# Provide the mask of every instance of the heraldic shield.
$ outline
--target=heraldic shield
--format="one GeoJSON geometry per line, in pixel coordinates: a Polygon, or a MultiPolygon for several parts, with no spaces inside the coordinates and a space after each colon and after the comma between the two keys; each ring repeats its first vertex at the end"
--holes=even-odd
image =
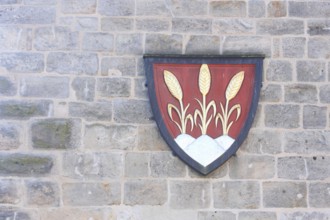
{"type": "Polygon", "coordinates": [[[227,161],[238,149],[246,137],[251,126],[257,109],[261,84],[263,57],[255,56],[236,57],[212,56],[167,56],[145,55],[144,60],[150,101],[155,120],[162,136],[177,156],[192,168],[205,175],[209,173],[227,161]]]}

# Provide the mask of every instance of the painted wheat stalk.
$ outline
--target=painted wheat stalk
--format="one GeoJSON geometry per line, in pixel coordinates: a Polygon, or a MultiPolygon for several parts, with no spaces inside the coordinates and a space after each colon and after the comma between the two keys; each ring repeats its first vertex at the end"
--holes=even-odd
{"type": "Polygon", "coordinates": [[[194,113],[194,117],[195,125],[197,122],[198,117],[202,123],[198,124],[200,128],[203,135],[207,133],[207,129],[213,117],[215,116],[216,112],[216,107],[215,102],[213,99],[210,103],[206,104],[206,96],[209,92],[211,85],[211,75],[207,64],[202,64],[200,69],[199,78],[198,85],[199,83],[199,89],[201,93],[203,98],[202,103],[200,100],[196,99],[198,102],[201,108],[201,110],[196,109],[194,113]],[[213,115],[207,119],[207,117],[208,113],[211,108],[213,108],[213,115]]]}
{"type": "Polygon", "coordinates": [[[191,114],[186,115],[188,109],[190,105],[189,103],[184,109],[183,100],[183,92],[179,82],[175,76],[174,74],[169,71],[165,70],[164,73],[164,77],[165,83],[172,96],[176,98],[179,102],[180,106],[180,110],[174,105],[170,103],[169,103],[167,107],[168,113],[171,119],[176,125],[179,129],[182,134],[186,133],[186,127],[189,120],[191,124],[191,131],[193,128],[193,119],[191,114]],[[176,112],[179,117],[180,123],[176,122],[173,118],[172,111],[173,110],[176,112]]]}
{"type": "Polygon", "coordinates": [[[237,104],[233,106],[228,110],[229,106],[229,101],[236,97],[242,85],[244,78],[244,71],[239,72],[233,76],[228,85],[225,94],[226,102],[225,109],[221,102],[220,105],[222,113],[222,114],[218,113],[216,117],[216,125],[217,125],[219,118],[222,124],[223,133],[224,135],[228,135],[229,130],[233,123],[233,121],[229,122],[229,119],[232,113],[236,110],[237,112],[235,121],[237,121],[241,113],[241,105],[237,104]]]}

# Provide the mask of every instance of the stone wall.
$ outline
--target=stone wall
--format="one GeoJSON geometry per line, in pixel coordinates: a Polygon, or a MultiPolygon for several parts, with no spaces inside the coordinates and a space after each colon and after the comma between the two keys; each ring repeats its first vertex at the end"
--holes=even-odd
{"type": "Polygon", "coordinates": [[[0,0],[0,219],[13,220],[164,220],[178,219],[185,220],[241,220],[330,219],[330,27],[330,2],[325,0],[297,0],[279,1],[257,0],[6,0],[0,0]],[[255,123],[247,139],[235,156],[217,170],[205,177],[194,172],[172,154],[158,133],[149,105],[142,54],[265,54],[262,92],[255,123]]]}

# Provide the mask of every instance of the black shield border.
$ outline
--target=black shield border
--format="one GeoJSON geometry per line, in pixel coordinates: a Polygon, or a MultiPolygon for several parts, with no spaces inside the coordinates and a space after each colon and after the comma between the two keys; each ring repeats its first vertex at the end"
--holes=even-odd
{"type": "Polygon", "coordinates": [[[145,71],[147,79],[148,93],[154,118],[163,138],[175,154],[183,161],[192,168],[202,174],[206,175],[213,171],[223,164],[233,155],[234,155],[245,139],[252,125],[257,109],[262,83],[263,61],[264,57],[263,55],[239,56],[213,56],[191,55],[143,55],[145,71]],[[239,135],[231,147],[221,156],[206,167],[203,166],[191,158],[181,149],[170,135],[164,122],[158,105],[155,91],[153,66],[156,63],[192,64],[252,64],[256,65],[255,82],[251,106],[248,117],[239,135]]]}

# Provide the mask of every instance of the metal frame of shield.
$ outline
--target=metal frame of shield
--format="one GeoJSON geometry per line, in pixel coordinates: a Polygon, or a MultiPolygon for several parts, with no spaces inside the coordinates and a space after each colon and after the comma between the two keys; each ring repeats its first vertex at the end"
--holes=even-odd
{"type": "Polygon", "coordinates": [[[262,78],[263,62],[264,56],[204,56],[182,55],[144,55],[144,61],[147,79],[148,92],[154,117],[163,138],[177,156],[195,170],[205,175],[213,171],[227,161],[238,149],[246,137],[254,119],[258,104],[262,78]]]}

